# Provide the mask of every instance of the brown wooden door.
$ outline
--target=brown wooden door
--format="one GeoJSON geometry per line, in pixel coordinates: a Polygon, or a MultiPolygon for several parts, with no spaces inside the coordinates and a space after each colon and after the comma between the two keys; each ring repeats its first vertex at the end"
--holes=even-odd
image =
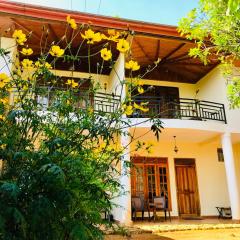
{"type": "Polygon", "coordinates": [[[179,165],[175,164],[176,173],[177,193],[178,203],[179,215],[181,216],[185,215],[194,216],[199,216],[200,214],[200,208],[198,190],[197,178],[196,175],[195,164],[185,165],[179,165]]]}

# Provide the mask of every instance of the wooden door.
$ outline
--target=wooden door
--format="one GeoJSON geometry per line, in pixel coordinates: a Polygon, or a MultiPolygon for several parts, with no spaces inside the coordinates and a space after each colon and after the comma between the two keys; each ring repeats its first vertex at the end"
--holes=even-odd
{"type": "Polygon", "coordinates": [[[184,160],[182,158],[181,160],[182,164],[178,164],[175,159],[176,178],[177,190],[178,205],[179,213],[180,216],[188,216],[186,215],[193,216],[199,216],[200,214],[200,207],[198,191],[197,177],[196,176],[195,162],[190,164],[189,163],[183,164],[184,160]]]}
{"type": "Polygon", "coordinates": [[[168,201],[169,205],[169,209],[171,209],[170,183],[169,182],[169,172],[167,163],[167,159],[163,158],[148,158],[146,157],[142,158],[141,157],[132,159],[134,165],[131,170],[131,192],[132,196],[144,196],[145,202],[153,202],[153,198],[156,196],[165,196],[168,201]]]}

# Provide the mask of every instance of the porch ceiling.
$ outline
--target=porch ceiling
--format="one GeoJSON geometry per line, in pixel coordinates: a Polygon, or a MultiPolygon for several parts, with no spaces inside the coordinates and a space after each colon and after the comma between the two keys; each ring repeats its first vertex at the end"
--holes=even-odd
{"type": "MultiPolygon", "coordinates": [[[[160,137],[159,141],[162,142],[169,142],[174,143],[173,135],[174,136],[176,136],[176,140],[177,142],[196,143],[200,144],[203,143],[209,143],[213,141],[220,141],[221,134],[219,132],[190,129],[185,129],[169,128],[165,128],[160,135],[160,137]]],[[[155,135],[154,137],[154,133],[150,132],[148,128],[138,128],[134,131],[135,137],[145,136],[141,138],[141,140],[150,141],[157,141],[155,135]]]]}
{"type": "MultiPolygon", "coordinates": [[[[132,49],[129,58],[132,58],[140,63],[143,71],[151,64],[160,57],[161,61],[157,68],[146,76],[147,79],[163,80],[170,81],[191,83],[195,83],[205,75],[219,63],[213,57],[210,65],[204,66],[199,60],[188,57],[188,50],[195,45],[193,41],[188,41],[184,38],[180,36],[175,27],[171,26],[114,18],[90,14],[36,6],[16,3],[0,0],[0,32],[1,36],[11,37],[14,29],[21,29],[27,33],[33,31],[27,45],[33,48],[35,54],[32,59],[36,59],[41,50],[39,43],[42,36],[43,28],[48,30],[48,35],[42,38],[42,46],[50,46],[53,41],[58,42],[64,36],[66,28],[66,16],[70,14],[79,23],[90,24],[97,31],[105,32],[109,28],[115,28],[121,30],[130,30],[136,32],[132,42],[132,49]]],[[[88,72],[88,65],[86,60],[81,60],[76,66],[76,71],[88,72]]],[[[101,61],[99,54],[94,57],[93,63],[96,67],[92,71],[97,72],[97,63],[101,61]]],[[[98,52],[106,42],[102,42],[93,46],[93,51],[98,52]]],[[[77,49],[81,40],[79,35],[74,41],[72,45],[75,50],[77,49]]],[[[56,68],[69,69],[68,64],[59,62],[56,68]]],[[[112,47],[113,55],[113,59],[117,59],[118,53],[115,49],[115,43],[112,47]]],[[[70,38],[72,32],[68,31],[66,35],[66,40],[70,38]]],[[[105,68],[103,74],[109,74],[111,70],[105,68]]],[[[62,40],[62,48],[64,44],[62,40]]]]}

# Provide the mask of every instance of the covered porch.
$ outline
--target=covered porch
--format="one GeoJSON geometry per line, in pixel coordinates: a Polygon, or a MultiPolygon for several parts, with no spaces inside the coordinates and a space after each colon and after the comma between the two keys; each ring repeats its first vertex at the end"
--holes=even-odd
{"type": "MultiPolygon", "coordinates": [[[[239,220],[240,214],[237,202],[239,194],[239,174],[237,170],[239,168],[240,138],[239,134],[229,134],[219,131],[209,131],[197,129],[191,129],[189,125],[189,129],[169,128],[164,129],[160,136],[158,143],[152,133],[148,133],[148,128],[137,128],[130,130],[135,132],[136,136],[142,136],[139,140],[144,142],[145,146],[152,145],[150,151],[143,148],[135,152],[136,145],[132,144],[131,149],[131,159],[133,166],[130,179],[131,179],[131,194],[129,198],[140,196],[144,201],[145,206],[144,211],[144,217],[148,219],[148,213],[147,204],[153,202],[155,197],[163,196],[166,200],[173,220],[182,221],[188,219],[191,221],[200,220],[218,219],[219,213],[216,207],[231,208],[232,212],[232,217],[239,220]],[[175,141],[173,136],[177,136],[175,141]]],[[[141,212],[137,214],[141,218],[141,212]]],[[[162,212],[157,213],[163,216],[162,212]]]]}

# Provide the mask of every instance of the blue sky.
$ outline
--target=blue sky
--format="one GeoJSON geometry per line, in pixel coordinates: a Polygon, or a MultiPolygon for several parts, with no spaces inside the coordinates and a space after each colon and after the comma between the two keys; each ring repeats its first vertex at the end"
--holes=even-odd
{"type": "Polygon", "coordinates": [[[15,1],[24,3],[44,5],[47,6],[79,11],[83,12],[87,12],[104,15],[111,16],[117,16],[123,18],[139,20],[150,22],[173,25],[177,25],[179,19],[187,14],[187,12],[197,6],[197,0],[15,0],[15,1]]]}

